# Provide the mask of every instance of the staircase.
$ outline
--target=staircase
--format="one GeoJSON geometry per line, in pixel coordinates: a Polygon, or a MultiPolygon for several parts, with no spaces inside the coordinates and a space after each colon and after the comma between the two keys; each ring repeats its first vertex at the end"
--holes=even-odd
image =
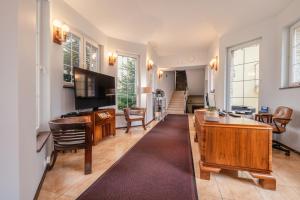
{"type": "Polygon", "coordinates": [[[173,94],[167,109],[167,113],[170,114],[184,114],[185,112],[185,108],[186,104],[185,99],[185,91],[174,91],[173,94]]]}

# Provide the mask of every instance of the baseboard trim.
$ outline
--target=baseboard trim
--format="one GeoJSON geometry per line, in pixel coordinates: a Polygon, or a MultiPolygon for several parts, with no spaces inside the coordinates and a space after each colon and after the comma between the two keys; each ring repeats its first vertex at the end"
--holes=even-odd
{"type": "Polygon", "coordinates": [[[300,152],[282,143],[276,140],[276,142],[289,150],[299,155],[300,155],[300,152]]]}
{"type": "MultiPolygon", "coordinates": [[[[149,121],[149,122],[145,124],[147,126],[154,121],[154,117],[153,119],[149,121]]],[[[122,126],[124,127],[116,127],[116,129],[123,129],[128,127],[126,126],[122,126]]],[[[135,126],[130,126],[133,127],[139,127],[143,125],[133,125],[135,126]]]]}
{"type": "Polygon", "coordinates": [[[43,175],[41,179],[37,189],[34,197],[33,200],[37,200],[39,196],[42,186],[46,176],[46,174],[48,170],[48,163],[44,170],[43,175]]]}

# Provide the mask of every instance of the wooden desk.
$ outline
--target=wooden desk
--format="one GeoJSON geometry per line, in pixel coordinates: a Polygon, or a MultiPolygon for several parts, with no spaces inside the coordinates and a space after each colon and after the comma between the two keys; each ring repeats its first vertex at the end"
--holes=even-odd
{"type": "Polygon", "coordinates": [[[93,123],[92,125],[93,141],[93,145],[95,145],[97,144],[106,137],[110,136],[111,135],[115,136],[116,132],[116,126],[115,109],[111,109],[107,108],[109,109],[100,109],[91,113],[91,118],[93,123]],[[103,114],[103,118],[102,116],[103,114]]]}
{"type": "Polygon", "coordinates": [[[199,149],[201,157],[199,162],[200,168],[200,178],[203,179],[210,180],[210,172],[220,172],[221,169],[238,171],[239,170],[249,171],[252,176],[259,179],[259,182],[262,187],[268,189],[276,189],[276,179],[271,175],[272,169],[272,127],[268,125],[246,118],[235,118],[228,116],[221,118],[219,122],[208,122],[204,120],[205,110],[199,110],[195,112],[195,124],[197,136],[199,140],[199,149]]]}

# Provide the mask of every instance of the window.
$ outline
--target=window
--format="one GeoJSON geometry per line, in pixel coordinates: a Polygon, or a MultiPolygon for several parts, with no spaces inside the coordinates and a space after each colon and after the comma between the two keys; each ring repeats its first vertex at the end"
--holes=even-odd
{"type": "Polygon", "coordinates": [[[63,44],[63,51],[64,57],[63,61],[64,73],[64,81],[66,85],[70,84],[72,85],[74,80],[73,79],[73,72],[72,68],[75,67],[80,67],[81,65],[81,46],[82,38],[79,36],[73,33],[69,32],[67,35],[67,39],[66,40],[63,44]]]}
{"type": "Polygon", "coordinates": [[[231,110],[232,106],[249,106],[254,108],[258,110],[259,84],[259,41],[255,41],[228,49],[229,65],[228,72],[229,77],[228,81],[229,81],[227,92],[227,102],[228,110],[231,110]]]}
{"type": "Polygon", "coordinates": [[[290,78],[289,76],[290,84],[293,85],[299,85],[300,83],[300,21],[294,25],[290,28],[290,37],[291,45],[290,65],[290,78]]]}
{"type": "Polygon", "coordinates": [[[137,83],[137,60],[139,60],[135,57],[128,56],[122,55],[118,55],[118,63],[117,90],[117,106],[118,110],[122,110],[127,107],[132,107],[136,106],[137,102],[137,83]]]}
{"type": "Polygon", "coordinates": [[[85,68],[92,71],[97,72],[99,71],[99,49],[97,44],[96,43],[89,40],[85,40],[85,68]]]}

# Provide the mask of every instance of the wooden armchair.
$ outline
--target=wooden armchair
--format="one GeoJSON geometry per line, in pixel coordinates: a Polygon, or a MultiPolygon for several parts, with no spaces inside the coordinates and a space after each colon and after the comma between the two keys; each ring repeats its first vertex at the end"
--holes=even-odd
{"type": "MultiPolygon", "coordinates": [[[[282,133],[286,132],[286,128],[287,124],[291,121],[291,118],[294,110],[288,107],[281,106],[276,109],[274,114],[258,114],[254,117],[257,119],[262,122],[264,122],[264,119],[266,119],[266,122],[270,124],[273,128],[273,133],[276,134],[284,134],[282,133]]],[[[288,149],[280,143],[274,140],[273,141],[273,148],[283,151],[284,151],[287,156],[291,155],[290,154],[290,150],[288,149]]]]}
{"type": "Polygon", "coordinates": [[[145,119],[146,109],[144,108],[125,108],[124,111],[125,118],[127,122],[127,126],[126,133],[128,133],[131,126],[131,123],[135,121],[141,121],[143,127],[145,131],[146,129],[145,123],[145,119]]]}
{"type": "Polygon", "coordinates": [[[91,120],[89,116],[82,116],[80,117],[76,117],[62,118],[55,120],[49,122],[49,124],[53,138],[54,142],[54,150],[51,156],[51,162],[49,168],[51,170],[56,162],[57,155],[60,151],[64,152],[68,150],[72,150],[85,149],[85,159],[84,164],[85,162],[84,170],[85,174],[90,174],[92,170],[92,145],[91,120]]]}

